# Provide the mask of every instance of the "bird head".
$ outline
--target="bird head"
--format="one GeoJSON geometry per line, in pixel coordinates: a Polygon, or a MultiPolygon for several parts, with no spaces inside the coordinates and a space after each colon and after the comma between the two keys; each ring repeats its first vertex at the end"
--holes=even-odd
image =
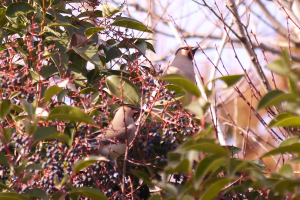
{"type": "Polygon", "coordinates": [[[125,119],[125,123],[127,124],[134,123],[134,119],[135,115],[137,115],[140,111],[140,109],[134,107],[128,106],[121,106],[116,112],[116,113],[112,122],[113,125],[118,124],[123,124],[124,122],[124,117],[125,119]]]}
{"type": "Polygon", "coordinates": [[[186,46],[182,46],[184,47],[180,47],[176,52],[175,54],[176,58],[178,56],[182,57],[181,56],[187,57],[191,60],[193,60],[193,58],[198,48],[199,47],[186,46]]]}

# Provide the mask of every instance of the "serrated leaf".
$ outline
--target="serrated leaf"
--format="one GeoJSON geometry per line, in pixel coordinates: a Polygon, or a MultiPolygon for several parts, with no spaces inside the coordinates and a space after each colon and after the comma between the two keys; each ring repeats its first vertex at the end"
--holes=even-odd
{"type": "Polygon", "coordinates": [[[123,100],[128,103],[131,104],[135,104],[139,99],[139,95],[137,87],[129,80],[128,79],[123,77],[121,83],[121,77],[117,76],[110,76],[106,78],[106,82],[108,87],[112,94],[116,95],[119,99],[120,98],[123,96],[123,100]],[[123,89],[123,93],[122,91],[123,89]]]}
{"type": "Polygon", "coordinates": [[[50,87],[45,91],[44,98],[44,102],[48,102],[52,97],[63,89],[62,87],[59,87],[55,85],[54,85],[50,87]]]}
{"type": "Polygon", "coordinates": [[[98,50],[95,46],[91,45],[87,45],[89,46],[81,47],[76,47],[72,46],[73,50],[83,58],[88,61],[92,63],[98,67],[102,67],[103,65],[98,55],[98,50]]]}
{"type": "Polygon", "coordinates": [[[257,110],[279,104],[284,101],[291,101],[296,100],[297,96],[293,94],[287,94],[283,92],[278,90],[275,90],[268,93],[264,96],[263,96],[259,102],[257,109],[257,110]]]}
{"type": "Polygon", "coordinates": [[[5,119],[6,115],[9,113],[13,106],[13,104],[11,104],[10,100],[6,99],[0,104],[1,105],[0,110],[0,119],[5,119]]]}
{"type": "Polygon", "coordinates": [[[160,78],[160,79],[168,81],[183,88],[184,90],[193,94],[198,97],[200,96],[200,91],[196,85],[191,81],[185,78],[185,77],[178,74],[168,74],[161,77],[160,78]]]}
{"type": "Polygon", "coordinates": [[[138,30],[146,32],[153,33],[152,31],[147,28],[144,24],[134,19],[129,18],[125,17],[118,17],[114,22],[109,25],[118,26],[119,26],[127,28],[132,28],[130,29],[138,30]]]}
{"type": "Polygon", "coordinates": [[[73,171],[74,173],[78,173],[81,170],[97,162],[98,161],[105,161],[105,162],[109,161],[106,157],[102,156],[89,156],[91,157],[87,157],[78,161],[79,162],[74,163],[73,167],[73,171]]]}
{"type": "Polygon", "coordinates": [[[71,121],[85,123],[91,124],[95,124],[95,121],[87,114],[79,108],[65,105],[61,105],[63,106],[58,106],[51,110],[51,111],[49,114],[48,120],[58,120],[71,121]]]}
{"type": "Polygon", "coordinates": [[[82,187],[78,188],[74,188],[70,191],[70,195],[79,195],[87,197],[92,199],[103,200],[108,200],[108,198],[102,194],[99,190],[93,188],[85,187],[82,187]]]}
{"type": "Polygon", "coordinates": [[[103,18],[106,18],[111,16],[118,12],[122,11],[123,6],[121,6],[117,8],[116,8],[110,4],[108,3],[103,3],[102,6],[102,12],[103,18]]]}
{"type": "Polygon", "coordinates": [[[85,32],[86,37],[88,37],[88,38],[93,36],[95,34],[101,31],[105,30],[106,27],[92,27],[85,30],[85,32]]]}
{"type": "Polygon", "coordinates": [[[221,80],[228,86],[226,87],[230,87],[237,83],[244,75],[231,75],[227,76],[223,76],[212,80],[211,82],[213,82],[213,83],[217,81],[217,80],[221,80]]]}

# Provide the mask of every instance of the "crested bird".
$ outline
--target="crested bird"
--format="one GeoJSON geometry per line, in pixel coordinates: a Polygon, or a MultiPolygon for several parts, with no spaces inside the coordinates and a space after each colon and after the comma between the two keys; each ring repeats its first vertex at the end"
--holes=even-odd
{"type": "MultiPolygon", "coordinates": [[[[175,57],[173,61],[167,69],[166,68],[165,74],[178,74],[183,76],[189,80],[194,83],[196,82],[195,74],[194,70],[193,59],[198,47],[187,46],[183,46],[178,49],[175,54],[175,57]]],[[[192,100],[193,95],[187,92],[185,96],[179,100],[182,104],[182,108],[190,104],[192,100]]]]}
{"type": "Polygon", "coordinates": [[[94,151],[96,155],[108,156],[112,160],[116,162],[116,160],[119,156],[124,154],[128,145],[133,141],[136,130],[134,119],[134,117],[141,109],[125,106],[121,106],[117,111],[111,123],[108,127],[105,133],[99,131],[92,134],[87,140],[91,145],[91,147],[94,151]]]}

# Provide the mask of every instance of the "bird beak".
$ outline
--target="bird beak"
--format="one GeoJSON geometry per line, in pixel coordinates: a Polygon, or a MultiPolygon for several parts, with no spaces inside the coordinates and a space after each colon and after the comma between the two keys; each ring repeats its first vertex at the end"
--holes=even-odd
{"type": "Polygon", "coordinates": [[[196,47],[191,48],[193,54],[194,56],[199,47],[198,46],[196,47]]]}

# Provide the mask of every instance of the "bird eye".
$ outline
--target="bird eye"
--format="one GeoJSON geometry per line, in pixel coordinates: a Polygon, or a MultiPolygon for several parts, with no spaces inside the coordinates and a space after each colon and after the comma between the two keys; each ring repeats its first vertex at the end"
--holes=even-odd
{"type": "Polygon", "coordinates": [[[183,48],[186,50],[189,50],[189,48],[187,47],[183,48]]]}

